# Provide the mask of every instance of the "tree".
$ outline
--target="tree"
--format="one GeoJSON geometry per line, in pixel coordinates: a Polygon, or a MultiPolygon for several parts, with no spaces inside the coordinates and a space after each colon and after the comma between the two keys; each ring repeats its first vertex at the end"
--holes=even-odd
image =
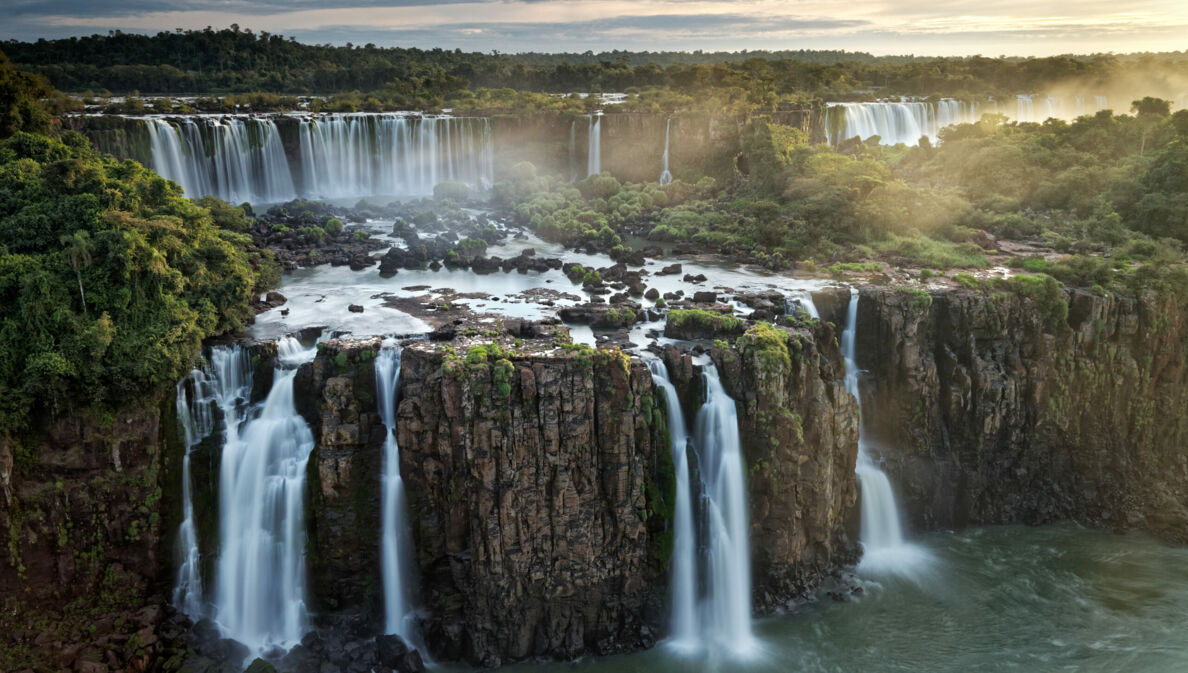
{"type": "Polygon", "coordinates": [[[1148,96],[1140,100],[1136,100],[1132,102],[1131,110],[1136,112],[1142,126],[1142,133],[1140,147],[1140,156],[1144,155],[1147,140],[1151,132],[1157,128],[1170,114],[1171,101],[1165,100],[1148,96]]]}
{"type": "Polygon", "coordinates": [[[1148,116],[1167,117],[1170,113],[1171,101],[1148,96],[1140,100],[1133,101],[1131,107],[1131,111],[1135,112],[1140,116],[1148,116]]]}
{"type": "Polygon", "coordinates": [[[50,118],[38,100],[49,94],[50,88],[44,79],[19,71],[12,67],[4,53],[0,51],[0,139],[6,138],[19,131],[42,133],[48,129],[50,118]]]}
{"type": "Polygon", "coordinates": [[[64,255],[75,272],[84,314],[88,313],[81,274],[82,268],[90,265],[92,260],[91,256],[94,249],[94,244],[86,230],[79,230],[72,234],[61,235],[60,242],[65,246],[64,255]]]}

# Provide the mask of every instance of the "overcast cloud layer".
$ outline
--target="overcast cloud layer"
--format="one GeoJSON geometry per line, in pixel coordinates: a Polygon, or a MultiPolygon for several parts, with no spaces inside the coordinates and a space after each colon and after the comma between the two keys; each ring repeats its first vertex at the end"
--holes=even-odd
{"type": "Polygon", "coordinates": [[[946,2],[911,0],[782,0],[480,0],[433,2],[421,0],[178,0],[174,2],[142,0],[0,0],[0,39],[26,40],[102,33],[117,29],[132,32],[238,26],[295,36],[303,42],[457,48],[466,50],[514,52],[532,51],[810,49],[851,49],[879,54],[982,55],[1043,55],[1092,52],[1177,51],[1188,49],[1188,3],[1183,0],[1142,0],[1131,2],[1096,0],[957,0],[946,2]]]}

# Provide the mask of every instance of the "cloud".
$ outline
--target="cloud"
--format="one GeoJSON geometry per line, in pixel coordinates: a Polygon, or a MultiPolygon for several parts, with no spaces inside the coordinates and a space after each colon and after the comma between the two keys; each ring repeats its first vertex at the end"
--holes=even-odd
{"type": "Polygon", "coordinates": [[[18,39],[87,34],[116,29],[133,32],[240,25],[320,43],[371,42],[388,45],[498,50],[506,52],[608,50],[842,48],[880,53],[963,54],[982,52],[1030,55],[1094,51],[1178,50],[1188,47],[1188,4],[1177,0],[1138,0],[1122,5],[1114,0],[1083,0],[1075,4],[1052,0],[954,0],[942,3],[917,0],[799,0],[795,2],[776,0],[457,0],[436,3],[426,0],[182,0],[163,5],[159,0],[116,0],[104,3],[82,0],[7,0],[4,11],[9,19],[0,29],[0,37],[18,39]]]}

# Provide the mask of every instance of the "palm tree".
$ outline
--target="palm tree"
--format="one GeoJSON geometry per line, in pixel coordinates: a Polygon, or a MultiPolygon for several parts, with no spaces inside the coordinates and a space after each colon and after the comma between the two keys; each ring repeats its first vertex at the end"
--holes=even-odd
{"type": "Polygon", "coordinates": [[[94,243],[86,230],[79,230],[73,234],[61,235],[60,241],[65,247],[64,253],[67,260],[76,273],[84,314],[88,313],[85,299],[85,294],[81,277],[81,269],[91,263],[91,254],[94,249],[94,243]]]}

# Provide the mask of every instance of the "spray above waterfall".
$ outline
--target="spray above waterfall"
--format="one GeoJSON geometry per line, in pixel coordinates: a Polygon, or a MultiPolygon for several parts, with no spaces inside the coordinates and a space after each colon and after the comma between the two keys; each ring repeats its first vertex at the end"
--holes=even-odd
{"type": "MultiPolygon", "coordinates": [[[[890,480],[871,455],[864,429],[864,420],[859,421],[859,446],[856,468],[861,500],[861,524],[860,541],[864,551],[858,570],[875,574],[913,575],[929,559],[927,551],[904,540],[896,501],[890,480]]],[[[859,371],[856,359],[856,343],[859,295],[856,290],[852,289],[841,340],[842,353],[845,361],[845,389],[857,399],[861,420],[862,399],[859,382],[859,371]]]]}

